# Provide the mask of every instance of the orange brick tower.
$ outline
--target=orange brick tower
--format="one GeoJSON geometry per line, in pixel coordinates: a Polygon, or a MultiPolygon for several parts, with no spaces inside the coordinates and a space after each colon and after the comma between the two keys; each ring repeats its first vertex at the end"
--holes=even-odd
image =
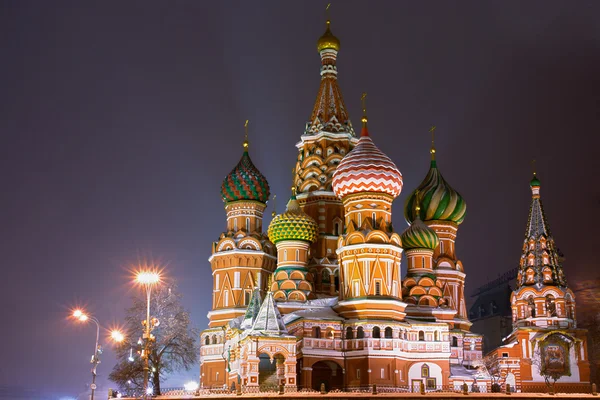
{"type": "Polygon", "coordinates": [[[343,317],[365,319],[369,318],[402,320],[405,316],[401,290],[401,241],[399,235],[393,231],[391,223],[392,202],[400,194],[403,182],[401,173],[391,159],[376,147],[369,134],[365,107],[363,103],[362,133],[358,144],[342,161],[338,166],[333,176],[333,189],[344,205],[346,234],[339,238],[337,251],[340,262],[340,274],[341,282],[339,294],[340,301],[335,310],[343,317]]]}
{"type": "Polygon", "coordinates": [[[332,185],[333,172],[340,161],[352,148],[357,141],[338,83],[337,57],[340,47],[340,40],[331,33],[329,20],[328,19],[326,31],[317,42],[317,49],[321,58],[321,82],[312,113],[304,132],[296,146],[298,150],[298,156],[294,172],[294,184],[298,193],[297,198],[302,209],[318,223],[318,234],[316,242],[312,246],[308,269],[314,275],[315,292],[327,295],[336,295],[339,287],[338,264],[336,252],[337,240],[344,230],[343,206],[333,192],[332,185]]]}
{"type": "Polygon", "coordinates": [[[506,382],[524,391],[534,391],[545,390],[545,378],[557,379],[558,390],[563,385],[571,386],[578,384],[588,387],[590,379],[590,369],[587,348],[587,330],[576,328],[575,307],[575,296],[567,284],[561,263],[561,257],[556,246],[545,215],[540,196],[540,182],[535,173],[530,185],[532,197],[515,289],[511,296],[513,331],[505,340],[504,345],[493,351],[490,357],[496,360],[498,369],[506,382]]]}
{"type": "Polygon", "coordinates": [[[275,268],[276,258],[274,247],[262,230],[263,215],[269,195],[269,185],[265,178],[251,161],[248,151],[249,145],[247,135],[243,145],[244,151],[240,161],[222,183],[221,192],[227,215],[227,229],[213,245],[210,260],[213,276],[213,307],[209,314],[209,327],[216,327],[224,325],[230,320],[244,314],[250,302],[253,289],[259,287],[260,293],[264,296],[268,278],[275,268]]]}
{"type": "Polygon", "coordinates": [[[455,242],[459,225],[463,222],[466,211],[466,204],[461,195],[446,182],[439,171],[435,157],[435,148],[432,141],[430,169],[424,180],[408,198],[405,207],[405,216],[409,224],[416,220],[416,193],[419,192],[421,205],[419,209],[419,218],[429,227],[434,230],[439,239],[439,244],[433,252],[433,273],[436,277],[437,284],[441,287],[443,294],[443,300],[449,308],[457,312],[453,323],[455,329],[468,331],[471,325],[468,319],[464,291],[465,274],[462,263],[457,257],[455,251],[455,242]]]}

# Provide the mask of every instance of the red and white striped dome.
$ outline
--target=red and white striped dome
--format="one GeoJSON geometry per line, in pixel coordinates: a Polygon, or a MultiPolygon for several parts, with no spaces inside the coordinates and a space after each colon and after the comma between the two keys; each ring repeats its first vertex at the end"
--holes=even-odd
{"type": "Polygon", "coordinates": [[[389,194],[395,198],[401,193],[403,182],[402,175],[391,159],[376,147],[368,133],[367,127],[363,126],[361,137],[356,147],[344,157],[337,167],[333,177],[333,189],[336,195],[341,198],[351,194],[367,192],[376,192],[389,194]]]}

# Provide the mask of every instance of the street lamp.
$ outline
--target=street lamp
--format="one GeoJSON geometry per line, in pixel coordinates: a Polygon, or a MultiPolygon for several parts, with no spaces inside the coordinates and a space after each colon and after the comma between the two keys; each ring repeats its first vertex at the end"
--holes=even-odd
{"type": "Polygon", "coordinates": [[[139,271],[136,276],[136,282],[144,287],[146,293],[147,301],[146,319],[142,323],[145,328],[142,336],[143,340],[144,348],[142,352],[142,356],[144,363],[143,369],[144,373],[143,384],[143,393],[147,395],[153,392],[148,393],[149,367],[149,354],[151,341],[155,339],[151,332],[154,328],[158,326],[159,322],[157,318],[150,319],[150,304],[152,287],[160,282],[160,274],[155,271],[139,271]]]}
{"type": "MultiPolygon", "coordinates": [[[[100,325],[98,320],[93,316],[87,315],[84,311],[80,309],[75,309],[72,315],[75,319],[80,322],[86,322],[91,321],[95,323],[96,327],[96,338],[95,343],[94,352],[91,359],[92,369],[92,384],[90,385],[91,391],[91,400],[94,400],[94,394],[96,387],[95,381],[97,373],[97,366],[100,362],[99,356],[102,352],[102,348],[99,344],[99,339],[100,325]]],[[[111,333],[111,338],[116,342],[120,342],[124,340],[124,336],[121,332],[117,330],[113,330],[111,333]]]]}

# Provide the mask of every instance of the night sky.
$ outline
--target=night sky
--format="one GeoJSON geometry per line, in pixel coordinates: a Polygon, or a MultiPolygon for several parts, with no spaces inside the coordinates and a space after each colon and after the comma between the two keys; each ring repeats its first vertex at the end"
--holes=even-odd
{"type": "MultiPolygon", "coordinates": [[[[324,31],[326,2],[82,1],[0,1],[0,114],[2,190],[0,201],[2,279],[0,285],[2,336],[0,343],[0,386],[34,388],[51,400],[81,392],[90,380],[89,365],[95,333],[91,325],[77,326],[66,318],[71,307],[84,304],[106,327],[119,323],[134,291],[129,270],[141,259],[165,264],[168,277],[177,281],[197,328],[205,328],[211,299],[210,248],[225,227],[225,215],[219,193],[221,181],[241,158],[244,120],[250,119],[250,154],[280,200],[287,198],[297,151],[295,146],[311,113],[320,80],[316,40],[324,31]]],[[[458,233],[457,252],[466,267],[468,292],[518,264],[530,201],[531,159],[536,158],[545,209],[556,242],[565,256],[565,273],[570,281],[598,276],[597,242],[600,204],[598,146],[600,91],[600,1],[469,2],[337,1],[331,7],[332,31],[342,42],[338,63],[340,85],[355,128],[360,126],[360,93],[368,92],[369,127],[374,142],[394,160],[404,177],[404,190],[393,206],[395,230],[405,230],[402,208],[406,196],[422,181],[429,167],[430,125],[437,125],[437,160],[444,177],[467,201],[467,216],[458,233]]],[[[113,351],[107,350],[99,367],[99,381],[103,384],[114,363],[113,351]]],[[[179,385],[198,376],[198,367],[166,384],[179,385]]]]}

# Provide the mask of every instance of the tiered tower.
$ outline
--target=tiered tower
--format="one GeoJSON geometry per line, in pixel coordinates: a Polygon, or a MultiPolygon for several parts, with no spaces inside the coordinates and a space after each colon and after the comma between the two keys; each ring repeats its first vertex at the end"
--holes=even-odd
{"type": "Polygon", "coordinates": [[[296,301],[303,302],[314,297],[312,274],[308,272],[307,267],[310,244],[315,242],[317,235],[317,222],[301,210],[296,197],[296,189],[292,187],[292,195],[283,214],[275,216],[268,229],[269,238],[277,246],[277,268],[274,273],[274,278],[270,288],[276,301],[296,301]]]}
{"type": "Polygon", "coordinates": [[[362,133],[357,145],[340,163],[333,176],[333,188],[336,195],[343,201],[346,229],[346,233],[338,239],[337,253],[340,261],[340,280],[339,303],[335,310],[343,317],[365,319],[388,319],[403,320],[406,303],[402,303],[401,284],[401,256],[402,252],[400,236],[393,231],[391,223],[392,202],[400,194],[403,184],[402,175],[391,159],[376,147],[369,134],[365,107],[363,103],[362,133]]]}
{"type": "Polygon", "coordinates": [[[259,288],[263,297],[267,286],[267,278],[275,268],[276,262],[275,249],[262,230],[262,218],[269,196],[269,186],[267,180],[253,164],[248,153],[249,144],[246,132],[246,138],[243,144],[243,153],[240,161],[224,180],[221,187],[221,195],[224,202],[227,216],[227,229],[213,245],[210,261],[213,275],[213,307],[209,314],[209,328],[225,325],[228,321],[245,313],[255,287],[259,288]]]}
{"type": "Polygon", "coordinates": [[[584,390],[589,387],[590,375],[590,366],[587,349],[587,331],[576,327],[574,294],[568,287],[563,271],[560,255],[553,238],[545,215],[540,196],[540,182],[535,173],[530,183],[532,198],[517,276],[516,287],[511,296],[513,331],[504,339],[504,344],[494,351],[498,369],[508,384],[515,385],[523,391],[536,391],[544,387],[544,383],[556,381],[555,389],[560,390],[566,385],[571,391],[576,387],[584,390]]]}
{"type": "Polygon", "coordinates": [[[411,225],[416,219],[416,193],[419,193],[420,206],[418,212],[420,220],[435,232],[440,241],[433,254],[433,273],[436,278],[436,284],[442,288],[443,302],[451,309],[456,311],[454,322],[450,324],[456,329],[468,331],[471,325],[468,318],[464,294],[465,275],[462,263],[456,256],[455,243],[459,225],[463,222],[466,211],[466,204],[461,195],[446,182],[439,171],[435,157],[435,148],[432,141],[430,169],[424,180],[407,199],[405,207],[405,217],[411,225]]]}
{"type": "Polygon", "coordinates": [[[513,326],[520,327],[575,328],[575,300],[573,292],[568,288],[560,261],[560,257],[545,216],[540,195],[540,182],[535,174],[530,183],[532,194],[532,199],[519,268],[515,291],[512,296],[513,326]]]}
{"type": "Polygon", "coordinates": [[[294,184],[298,193],[298,201],[302,209],[318,223],[318,237],[312,248],[308,268],[314,274],[315,292],[335,296],[339,286],[338,263],[335,250],[338,238],[344,230],[343,206],[333,192],[332,185],[332,177],[337,165],[357,142],[338,83],[337,57],[340,47],[340,40],[331,33],[329,20],[327,20],[326,32],[317,41],[317,49],[321,58],[321,82],[312,113],[304,132],[296,146],[299,150],[297,162],[294,171],[294,184]]]}

